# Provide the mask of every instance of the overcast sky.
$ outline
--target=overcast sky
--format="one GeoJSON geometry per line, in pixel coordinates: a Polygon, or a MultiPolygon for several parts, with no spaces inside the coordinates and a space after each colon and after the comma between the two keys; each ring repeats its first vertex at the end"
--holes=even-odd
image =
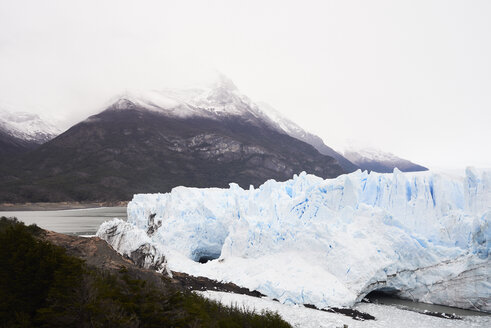
{"type": "Polygon", "coordinates": [[[63,121],[65,125],[78,121],[97,111],[115,95],[129,89],[153,89],[199,82],[216,69],[231,78],[243,93],[257,101],[265,101],[305,128],[321,136],[328,145],[339,147],[348,139],[361,140],[429,167],[491,166],[491,0],[429,1],[185,1],[78,1],[0,0],[0,101],[20,109],[52,116],[63,121]]]}

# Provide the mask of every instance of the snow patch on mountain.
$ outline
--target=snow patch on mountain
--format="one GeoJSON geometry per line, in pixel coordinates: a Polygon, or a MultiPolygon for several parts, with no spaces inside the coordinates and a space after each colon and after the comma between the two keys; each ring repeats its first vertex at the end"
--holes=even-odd
{"type": "Polygon", "coordinates": [[[37,115],[32,113],[22,112],[14,112],[0,107],[0,129],[6,133],[19,139],[40,144],[50,140],[61,133],[60,129],[44,120],[37,115]]]}
{"type": "Polygon", "coordinates": [[[375,147],[351,140],[346,143],[342,152],[344,156],[363,170],[367,170],[382,173],[387,173],[392,172],[395,167],[404,172],[425,171],[428,169],[427,168],[397,156],[389,152],[383,151],[375,147]]]}
{"type": "Polygon", "coordinates": [[[456,178],[431,172],[379,174],[359,171],[333,179],[324,180],[316,176],[303,174],[285,182],[268,181],[258,188],[245,190],[234,184],[228,189],[211,188],[207,189],[178,187],[165,194],[137,194],[128,205],[128,221],[115,220],[102,224],[97,235],[106,240],[119,252],[128,256],[143,245],[153,251],[149,258],[164,264],[159,267],[237,284],[260,292],[287,304],[309,303],[321,308],[332,306],[352,306],[373,290],[389,290],[403,297],[424,302],[491,311],[489,274],[491,267],[489,259],[491,231],[491,172],[468,169],[464,178],[456,178]],[[205,265],[198,262],[210,259],[205,265]]]}
{"type": "Polygon", "coordinates": [[[308,132],[266,103],[260,102],[255,102],[240,92],[231,80],[223,75],[219,75],[214,83],[206,87],[202,86],[184,89],[167,89],[148,91],[136,91],[126,92],[113,99],[109,108],[110,110],[143,109],[174,117],[186,118],[193,117],[204,117],[214,119],[237,117],[257,126],[264,125],[279,132],[310,144],[322,154],[335,158],[346,172],[351,172],[359,168],[331,148],[325,145],[321,138],[308,132]]]}
{"type": "Polygon", "coordinates": [[[305,142],[311,145],[315,148],[322,154],[335,158],[346,172],[352,172],[360,168],[330,147],[326,145],[321,138],[305,130],[295,123],[287,118],[269,104],[262,102],[258,102],[259,109],[272,123],[272,124],[277,130],[290,136],[305,142]]]}
{"type": "Polygon", "coordinates": [[[350,156],[354,162],[358,162],[362,159],[366,159],[376,161],[396,161],[400,159],[400,158],[391,153],[382,151],[379,149],[371,147],[366,148],[359,148],[357,149],[353,148],[349,148],[343,152],[346,156],[350,156]]]}
{"type": "Polygon", "coordinates": [[[239,116],[247,118],[266,118],[261,113],[257,105],[246,96],[240,93],[232,81],[224,76],[219,76],[216,82],[209,86],[203,87],[203,86],[185,89],[167,89],[147,91],[128,91],[114,99],[111,109],[115,110],[134,109],[145,109],[176,117],[189,117],[193,116],[215,118],[227,116],[239,116]]]}
{"type": "Polygon", "coordinates": [[[114,98],[111,103],[110,109],[114,110],[137,109],[145,109],[167,115],[184,118],[196,116],[216,119],[223,117],[238,117],[262,123],[282,133],[287,134],[303,141],[308,133],[267,104],[263,103],[257,104],[239,91],[232,81],[222,76],[215,83],[207,87],[197,87],[186,89],[168,89],[145,91],[128,91],[114,98]]]}
{"type": "Polygon", "coordinates": [[[298,139],[302,140],[306,139],[309,133],[302,128],[294,122],[287,118],[280,112],[270,105],[264,102],[257,102],[258,105],[261,112],[273,122],[274,122],[278,129],[279,130],[289,135],[298,139]]]}
{"type": "Polygon", "coordinates": [[[365,160],[384,162],[384,161],[393,162],[400,160],[400,158],[392,153],[383,151],[371,145],[364,144],[359,142],[355,142],[351,140],[344,146],[342,151],[344,155],[349,157],[353,162],[361,162],[365,160]]]}

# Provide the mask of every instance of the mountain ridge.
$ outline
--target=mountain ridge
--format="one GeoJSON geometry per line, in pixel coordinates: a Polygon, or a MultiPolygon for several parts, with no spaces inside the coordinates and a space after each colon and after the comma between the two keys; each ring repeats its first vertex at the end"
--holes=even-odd
{"type": "Polygon", "coordinates": [[[224,187],[233,181],[246,189],[250,184],[258,185],[269,179],[285,180],[304,170],[325,177],[333,177],[345,172],[334,159],[320,154],[310,145],[273,129],[251,116],[242,117],[233,116],[216,119],[205,117],[179,117],[164,115],[140,106],[127,100],[118,102],[104,111],[77,124],[59,136],[17,159],[4,176],[0,190],[0,198],[5,201],[18,202],[29,200],[39,201],[92,200],[128,200],[136,192],[166,192],[179,185],[202,187],[224,187]]]}
{"type": "Polygon", "coordinates": [[[58,128],[44,120],[35,114],[24,112],[12,112],[12,111],[0,108],[0,155],[5,156],[17,155],[31,150],[44,143],[52,139],[61,132],[58,128]]]}
{"type": "Polygon", "coordinates": [[[136,91],[123,93],[115,102],[122,102],[118,109],[122,109],[126,106],[123,102],[128,101],[146,109],[158,112],[164,115],[173,115],[183,117],[196,116],[212,118],[217,118],[225,116],[236,116],[247,117],[250,122],[257,124],[259,120],[280,132],[310,144],[322,154],[335,158],[341,165],[346,172],[352,172],[360,168],[352,163],[341,154],[325,144],[321,138],[305,130],[268,104],[263,102],[255,102],[240,92],[233,82],[227,77],[220,75],[215,83],[210,87],[197,87],[185,89],[168,89],[148,91],[136,91]]]}
{"type": "Polygon", "coordinates": [[[344,156],[364,170],[373,171],[381,173],[392,173],[395,167],[401,171],[406,172],[427,171],[428,168],[399,157],[389,152],[385,152],[379,149],[372,147],[365,147],[361,148],[351,145],[350,147],[346,148],[343,154],[344,156]]]}
{"type": "Polygon", "coordinates": [[[56,137],[40,145],[36,143],[29,147],[22,140],[0,138],[0,148],[8,149],[17,147],[21,149],[13,156],[3,156],[0,198],[3,202],[101,201],[129,200],[134,193],[151,192],[166,192],[179,185],[199,187],[225,187],[230,183],[234,182],[245,188],[252,184],[257,186],[269,179],[285,180],[303,171],[325,178],[330,178],[357,170],[359,166],[325,144],[321,138],[305,130],[267,104],[254,102],[239,91],[230,79],[222,76],[212,87],[125,92],[112,100],[111,104],[98,113],[87,118],[56,137]]]}

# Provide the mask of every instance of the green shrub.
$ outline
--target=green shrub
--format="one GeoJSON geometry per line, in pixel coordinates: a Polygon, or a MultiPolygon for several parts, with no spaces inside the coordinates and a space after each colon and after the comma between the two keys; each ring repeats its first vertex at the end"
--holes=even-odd
{"type": "Polygon", "coordinates": [[[165,292],[144,280],[136,279],[126,270],[112,273],[88,266],[80,259],[67,255],[64,249],[37,238],[43,231],[34,225],[28,227],[14,219],[1,217],[0,224],[0,326],[5,327],[195,327],[290,327],[277,313],[265,312],[260,313],[235,307],[228,307],[190,292],[181,291],[169,285],[165,292]]]}

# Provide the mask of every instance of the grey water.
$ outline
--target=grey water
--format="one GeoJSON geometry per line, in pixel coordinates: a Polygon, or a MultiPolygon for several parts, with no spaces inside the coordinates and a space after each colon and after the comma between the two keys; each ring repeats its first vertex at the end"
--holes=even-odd
{"type": "Polygon", "coordinates": [[[422,313],[427,312],[431,312],[444,313],[448,315],[465,316],[490,316],[491,314],[483,312],[467,310],[458,308],[441,305],[431,304],[419,302],[414,302],[410,300],[404,299],[399,298],[394,296],[381,293],[375,293],[368,297],[370,303],[385,305],[394,306],[398,308],[417,312],[422,313]]]}
{"type": "Polygon", "coordinates": [[[116,218],[126,220],[127,216],[126,207],[100,207],[98,208],[59,210],[29,211],[0,211],[0,216],[14,217],[28,225],[35,224],[44,229],[66,234],[79,235],[95,235],[101,223],[116,218]]]}

